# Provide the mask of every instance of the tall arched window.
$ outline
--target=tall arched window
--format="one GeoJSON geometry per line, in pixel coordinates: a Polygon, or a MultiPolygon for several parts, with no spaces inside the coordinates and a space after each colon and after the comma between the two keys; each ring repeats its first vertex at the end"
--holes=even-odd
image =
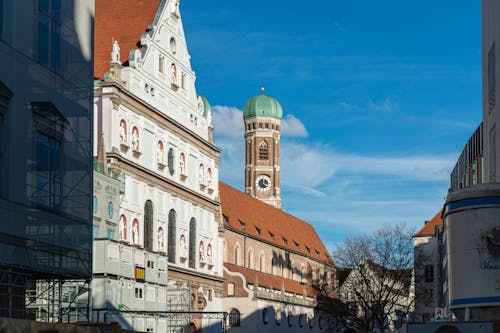
{"type": "Polygon", "coordinates": [[[247,254],[247,268],[253,269],[254,268],[253,255],[253,249],[249,249],[248,253],[247,254]]]}
{"type": "Polygon", "coordinates": [[[229,326],[232,327],[239,327],[240,325],[240,312],[236,309],[232,309],[229,314],[229,326]]]}
{"type": "Polygon", "coordinates": [[[175,210],[171,209],[169,212],[168,219],[168,261],[172,263],[175,263],[176,255],[176,214],[175,210]]]}
{"type": "Polygon", "coordinates": [[[147,200],[144,207],[144,246],[145,250],[149,251],[153,251],[153,246],[154,242],[153,237],[153,212],[153,204],[151,200],[147,200]]]}
{"type": "Polygon", "coordinates": [[[259,148],[259,159],[263,160],[267,160],[269,157],[268,145],[266,141],[264,140],[260,143],[259,148]]]}
{"type": "Polygon", "coordinates": [[[306,282],[304,281],[305,279],[305,268],[303,264],[301,265],[300,274],[300,282],[306,282]]]}
{"type": "Polygon", "coordinates": [[[276,256],[274,255],[273,254],[271,269],[271,274],[275,275],[279,272],[278,267],[278,260],[276,256]]]}
{"type": "Polygon", "coordinates": [[[195,218],[191,218],[190,222],[189,239],[189,262],[188,264],[190,268],[195,268],[196,258],[196,222],[195,218]]]}
{"type": "Polygon", "coordinates": [[[265,258],[264,253],[261,253],[259,259],[259,271],[264,272],[265,272],[265,258]]]}
{"type": "Polygon", "coordinates": [[[234,264],[237,265],[239,264],[240,249],[239,244],[236,244],[234,251],[234,264]]]}

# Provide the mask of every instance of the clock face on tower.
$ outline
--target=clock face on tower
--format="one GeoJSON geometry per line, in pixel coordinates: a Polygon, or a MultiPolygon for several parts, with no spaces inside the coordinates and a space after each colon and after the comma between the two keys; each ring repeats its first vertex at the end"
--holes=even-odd
{"type": "Polygon", "coordinates": [[[256,186],[259,191],[264,192],[270,189],[271,185],[271,180],[268,176],[264,175],[261,175],[257,177],[256,182],[256,186]]]}

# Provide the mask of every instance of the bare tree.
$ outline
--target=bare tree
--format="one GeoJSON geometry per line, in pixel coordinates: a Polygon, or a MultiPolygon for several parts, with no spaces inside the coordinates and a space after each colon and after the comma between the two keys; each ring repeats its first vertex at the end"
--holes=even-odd
{"type": "Polygon", "coordinates": [[[393,330],[395,321],[400,320],[411,311],[413,304],[413,299],[410,287],[412,283],[412,271],[414,263],[413,240],[414,230],[403,224],[391,226],[385,226],[374,232],[346,239],[343,243],[337,245],[332,254],[340,272],[345,274],[345,280],[340,282],[340,302],[332,303],[330,312],[343,327],[354,329],[359,332],[384,332],[393,330]]]}

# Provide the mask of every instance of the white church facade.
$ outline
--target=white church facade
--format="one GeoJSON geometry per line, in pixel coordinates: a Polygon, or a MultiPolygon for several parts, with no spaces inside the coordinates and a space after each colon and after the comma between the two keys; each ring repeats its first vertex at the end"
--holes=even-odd
{"type": "MultiPolygon", "coordinates": [[[[166,287],[158,292],[137,291],[128,298],[109,302],[113,315],[119,310],[134,317],[146,317],[139,326],[129,319],[129,329],[141,331],[155,331],[163,325],[152,327],[152,319],[142,311],[169,311],[170,307],[158,308],[158,296],[165,297],[165,304],[170,303],[168,290],[187,290],[179,310],[192,313],[184,316],[191,329],[208,331],[221,329],[222,318],[202,316],[201,312],[222,312],[223,275],[222,234],[219,230],[220,204],[218,197],[219,150],[212,140],[211,110],[208,101],[197,94],[195,86],[196,78],[191,66],[177,1],[153,1],[137,5],[136,11],[152,13],[145,25],[132,27],[143,31],[113,31],[113,26],[128,30],[127,15],[111,15],[115,1],[96,1],[96,58],[95,71],[96,80],[94,102],[94,152],[97,157],[99,144],[104,144],[108,167],[119,170],[123,175],[124,191],[120,198],[117,227],[112,245],[133,250],[132,261],[144,256],[156,259],[139,261],[143,267],[135,265],[135,274],[121,274],[119,268],[112,274],[102,267],[99,274],[113,280],[123,280],[127,283],[114,283],[116,295],[124,295],[130,284],[149,284],[166,287]],[[168,271],[158,275],[154,280],[148,281],[148,271],[165,270],[168,265],[168,271]],[[100,40],[109,39],[111,35],[117,37],[101,50],[97,49],[100,40]],[[99,62],[100,58],[108,58],[107,70],[99,62]],[[148,296],[150,301],[156,299],[154,308],[147,308],[148,296]],[[141,267],[146,272],[146,280],[142,275],[141,267]],[[132,49],[123,49],[128,45],[135,45],[132,49]]],[[[109,259],[109,254],[102,243],[94,255],[109,259]]]]}

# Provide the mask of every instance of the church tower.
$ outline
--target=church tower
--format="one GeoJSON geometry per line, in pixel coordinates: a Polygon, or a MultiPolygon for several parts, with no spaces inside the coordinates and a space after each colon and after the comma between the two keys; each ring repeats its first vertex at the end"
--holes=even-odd
{"type": "Polygon", "coordinates": [[[277,100],[264,94],[264,88],[261,89],[262,94],[251,98],[246,103],[243,114],[245,129],[246,153],[245,180],[245,192],[262,201],[277,208],[281,209],[282,205],[280,194],[280,129],[282,114],[282,108],[277,100]]]}

